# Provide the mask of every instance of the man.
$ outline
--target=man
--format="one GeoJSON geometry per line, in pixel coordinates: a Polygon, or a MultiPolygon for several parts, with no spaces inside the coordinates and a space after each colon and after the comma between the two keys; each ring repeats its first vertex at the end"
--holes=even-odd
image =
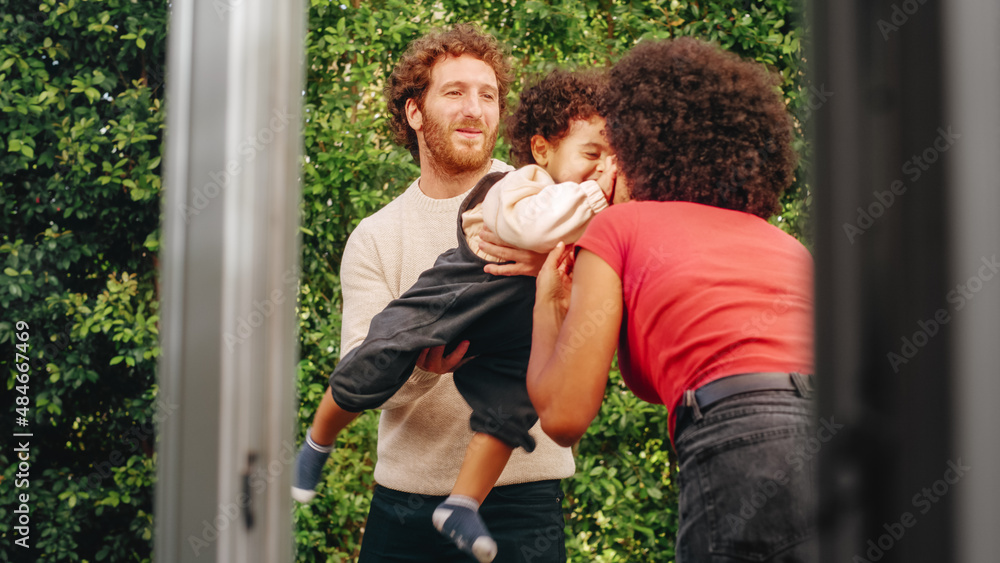
{"type": "MultiPolygon", "coordinates": [[[[418,159],[422,174],[402,195],[359,224],[346,244],[341,273],[344,303],[341,354],[345,354],[364,340],[372,317],[408,289],[440,253],[456,245],[457,212],[468,191],[488,172],[511,170],[507,164],[491,159],[510,79],[510,65],[494,39],[467,25],[459,25],[449,30],[434,32],[414,42],[395,69],[385,90],[395,136],[418,159]]],[[[377,563],[391,561],[461,562],[474,561],[435,531],[430,515],[452,488],[472,433],[469,427],[470,409],[456,389],[450,372],[462,360],[469,343],[464,343],[447,356],[441,348],[425,351],[407,384],[383,406],[379,425],[378,460],[375,470],[376,488],[362,544],[360,563],[377,563]]],[[[559,480],[573,475],[575,468],[570,450],[556,445],[536,425],[532,432],[538,446],[532,454],[517,450],[479,512],[498,543],[497,563],[566,561],[559,480]]],[[[537,271],[539,257],[524,251],[492,246],[487,251],[515,264],[500,267],[493,273],[522,274],[537,271]]]]}

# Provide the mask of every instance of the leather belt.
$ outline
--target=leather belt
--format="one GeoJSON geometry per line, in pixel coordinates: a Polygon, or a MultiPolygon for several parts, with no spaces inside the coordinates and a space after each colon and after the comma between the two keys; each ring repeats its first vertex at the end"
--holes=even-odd
{"type": "Polygon", "coordinates": [[[684,393],[678,405],[674,436],[678,436],[687,425],[700,419],[702,412],[721,400],[740,394],[760,391],[781,390],[797,391],[803,398],[811,398],[814,392],[813,375],[790,372],[760,372],[727,376],[704,385],[693,391],[689,390],[684,393]]]}

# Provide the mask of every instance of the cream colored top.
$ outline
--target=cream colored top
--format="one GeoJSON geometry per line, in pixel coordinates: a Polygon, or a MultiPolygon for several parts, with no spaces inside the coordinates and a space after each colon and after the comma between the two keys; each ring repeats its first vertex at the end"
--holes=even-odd
{"type": "Polygon", "coordinates": [[[498,260],[480,249],[479,236],[484,224],[510,246],[545,253],[551,251],[560,240],[568,245],[577,241],[594,215],[608,207],[608,197],[595,181],[556,183],[546,171],[537,165],[529,165],[509,173],[492,187],[481,204],[463,213],[463,229],[470,247],[480,257],[492,261],[498,260]]]}
{"type": "MultiPolygon", "coordinates": [[[[364,341],[372,317],[411,286],[423,270],[431,267],[439,254],[456,246],[456,219],[459,208],[467,193],[450,199],[430,199],[420,189],[417,180],[401,195],[376,213],[361,221],[346,243],[341,270],[341,280],[344,304],[341,343],[342,356],[364,341]]],[[[405,492],[433,495],[448,495],[454,483],[472,433],[469,427],[470,409],[455,387],[452,374],[439,375],[416,368],[404,387],[384,405],[380,416],[375,479],[382,486],[405,492]]],[[[503,485],[566,478],[573,475],[575,466],[571,450],[552,443],[537,423],[531,432],[537,443],[535,451],[529,454],[518,447],[497,483],[503,485]]],[[[512,167],[495,160],[490,171],[507,171],[512,167]]]]}

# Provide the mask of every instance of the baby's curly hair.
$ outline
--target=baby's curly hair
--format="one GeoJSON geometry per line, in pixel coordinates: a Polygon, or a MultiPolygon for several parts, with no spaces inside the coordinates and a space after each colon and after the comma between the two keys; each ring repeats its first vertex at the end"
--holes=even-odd
{"type": "Polygon", "coordinates": [[[618,155],[618,166],[630,183],[632,199],[638,200],[694,202],[742,211],[766,218],[779,211],[780,194],[792,183],[796,157],[791,145],[791,120],[777,86],[780,81],[759,64],[743,60],[713,44],[690,38],[639,43],[610,71],[609,86],[598,107],[607,120],[609,142],[618,155]]]}
{"type": "Polygon", "coordinates": [[[412,42],[393,71],[384,89],[390,115],[390,127],[396,141],[408,149],[415,160],[420,160],[416,133],[409,125],[405,113],[406,100],[413,98],[422,110],[425,92],[430,82],[431,70],[435,63],[447,56],[471,55],[483,61],[493,69],[497,78],[501,116],[506,108],[506,98],[512,76],[511,64],[508,57],[495,38],[482,32],[473,24],[461,23],[449,29],[437,29],[412,42]]]}
{"type": "Polygon", "coordinates": [[[506,135],[511,144],[510,157],[515,166],[520,167],[536,163],[531,151],[531,137],[539,134],[551,143],[556,144],[568,134],[571,120],[586,119],[599,114],[597,106],[600,95],[606,85],[607,76],[605,72],[591,70],[574,72],[555,70],[547,75],[538,83],[522,92],[517,109],[505,121],[506,135]]]}

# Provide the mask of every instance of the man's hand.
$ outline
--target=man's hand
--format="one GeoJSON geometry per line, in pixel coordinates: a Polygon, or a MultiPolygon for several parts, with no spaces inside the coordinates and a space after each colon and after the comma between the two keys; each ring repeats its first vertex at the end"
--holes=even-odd
{"type": "Polygon", "coordinates": [[[504,262],[512,262],[507,264],[489,264],[484,267],[484,271],[489,274],[505,276],[514,276],[518,275],[537,276],[548,255],[508,246],[494,233],[484,226],[480,234],[481,241],[480,249],[504,262]]]}
{"type": "Polygon", "coordinates": [[[450,354],[444,355],[445,345],[424,349],[420,354],[416,362],[417,367],[426,371],[439,374],[451,373],[467,362],[472,360],[475,357],[464,358],[465,354],[468,350],[470,342],[466,340],[461,342],[450,354]]]}

